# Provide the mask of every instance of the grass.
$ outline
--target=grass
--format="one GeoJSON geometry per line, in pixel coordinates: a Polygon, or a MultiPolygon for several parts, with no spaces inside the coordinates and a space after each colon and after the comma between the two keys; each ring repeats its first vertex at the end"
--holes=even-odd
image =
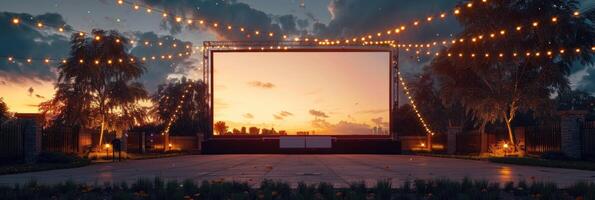
{"type": "Polygon", "coordinates": [[[521,165],[537,166],[556,168],[564,168],[571,169],[588,170],[595,171],[595,162],[584,161],[572,160],[552,160],[536,158],[528,157],[493,157],[488,159],[490,162],[512,164],[521,165]]]}
{"type": "Polygon", "coordinates": [[[507,182],[503,187],[496,183],[488,183],[488,181],[465,179],[459,181],[444,179],[440,179],[405,181],[402,185],[394,186],[388,181],[381,180],[373,187],[369,188],[362,182],[353,183],[347,188],[336,188],[331,184],[327,183],[309,184],[301,183],[295,188],[291,188],[289,184],[277,181],[265,180],[256,188],[245,183],[216,181],[204,181],[199,184],[191,180],[179,181],[174,180],[166,181],[158,177],[154,179],[139,179],[131,184],[125,183],[81,184],[70,181],[51,185],[46,185],[33,181],[22,185],[0,186],[0,199],[92,199],[212,199],[216,200],[223,199],[235,200],[240,199],[257,199],[278,200],[285,199],[296,200],[315,199],[326,200],[385,199],[484,199],[488,200],[509,199],[595,199],[595,183],[580,182],[566,188],[560,188],[554,183],[537,182],[529,183],[522,181],[518,183],[507,182]]]}

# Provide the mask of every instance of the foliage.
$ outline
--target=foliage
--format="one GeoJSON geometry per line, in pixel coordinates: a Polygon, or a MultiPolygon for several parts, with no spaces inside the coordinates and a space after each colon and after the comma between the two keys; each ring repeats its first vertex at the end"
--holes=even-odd
{"type": "Polygon", "coordinates": [[[52,185],[46,185],[33,181],[20,185],[9,186],[5,185],[0,186],[0,199],[139,199],[268,199],[272,200],[289,199],[301,200],[306,199],[348,200],[355,199],[509,199],[593,199],[595,194],[595,183],[585,182],[578,182],[566,188],[559,188],[555,183],[533,182],[529,184],[523,181],[516,184],[510,182],[501,188],[499,184],[464,179],[459,181],[445,179],[419,180],[414,180],[414,187],[409,186],[409,180],[399,187],[392,187],[388,181],[379,181],[374,187],[368,188],[362,183],[354,183],[348,188],[335,188],[331,184],[323,183],[308,185],[300,182],[294,190],[286,183],[267,180],[263,181],[259,188],[254,188],[246,183],[219,181],[203,181],[200,185],[190,180],[181,181],[173,180],[165,181],[158,177],[154,179],[139,179],[131,184],[125,182],[119,183],[91,184],[77,183],[70,181],[52,185]]]}
{"type": "Polygon", "coordinates": [[[13,163],[5,165],[0,166],[0,174],[10,174],[40,171],[59,169],[72,168],[85,166],[91,164],[90,160],[75,155],[53,152],[42,152],[38,157],[36,163],[30,164],[17,164],[13,163]]]}
{"type": "Polygon", "coordinates": [[[168,123],[170,119],[176,119],[173,123],[170,132],[174,135],[196,135],[196,133],[204,133],[210,130],[210,111],[207,99],[208,96],[207,91],[208,89],[206,84],[201,81],[195,81],[189,80],[184,77],[178,80],[173,80],[165,84],[160,85],[156,93],[152,97],[152,101],[154,105],[151,111],[160,123],[168,123]],[[177,106],[181,106],[180,111],[176,117],[172,117],[177,106]],[[189,91],[183,96],[185,90],[189,91]]]}
{"type": "Polygon", "coordinates": [[[557,96],[555,100],[558,106],[558,110],[582,110],[588,112],[586,116],[587,120],[595,120],[595,96],[583,91],[577,90],[572,91],[560,91],[557,96]]]}
{"type": "Polygon", "coordinates": [[[213,129],[218,135],[222,135],[227,134],[228,131],[227,131],[229,127],[227,126],[225,122],[221,121],[217,121],[213,126],[215,127],[213,129]]]}
{"type": "Polygon", "coordinates": [[[0,97],[0,124],[10,118],[9,111],[7,104],[2,100],[4,99],[0,97]]]}
{"type": "Polygon", "coordinates": [[[146,98],[147,94],[142,84],[133,81],[139,78],[145,71],[145,67],[139,62],[137,58],[129,54],[127,49],[128,39],[114,31],[92,30],[92,38],[76,33],[72,35],[70,56],[65,63],[58,66],[59,76],[56,86],[56,93],[52,99],[40,105],[40,109],[46,116],[50,116],[54,125],[77,125],[90,128],[101,127],[101,135],[106,129],[120,132],[134,125],[143,123],[146,117],[144,109],[138,105],[138,102],[146,98]]]}
{"type": "Polygon", "coordinates": [[[391,130],[395,132],[399,135],[402,136],[421,135],[425,135],[425,131],[420,124],[414,111],[410,104],[405,104],[398,108],[394,112],[392,121],[391,119],[392,126],[391,130]]]}
{"type": "MultiPolygon", "coordinates": [[[[460,103],[468,113],[483,123],[503,122],[507,125],[510,143],[515,143],[511,125],[517,113],[529,110],[544,112],[552,111],[550,96],[557,91],[563,91],[569,89],[567,76],[573,63],[592,64],[593,54],[590,50],[595,38],[595,31],[591,23],[595,20],[594,9],[589,10],[578,16],[572,15],[579,7],[578,1],[540,0],[506,0],[502,1],[488,1],[458,14],[457,19],[465,29],[457,38],[473,38],[486,33],[500,34],[500,29],[515,30],[517,25],[524,25],[519,32],[509,31],[499,36],[498,42],[494,42],[487,34],[476,42],[459,43],[450,47],[447,52],[455,54],[450,58],[445,51],[433,61],[431,67],[439,80],[441,97],[447,104],[460,103]],[[565,54],[555,56],[551,58],[545,55],[547,50],[557,52],[565,48],[583,48],[580,53],[572,52],[572,49],[567,49],[565,54]],[[503,52],[509,57],[499,58],[496,54],[485,58],[484,53],[503,52]],[[538,21],[538,28],[527,26],[535,21],[538,21]],[[458,58],[457,53],[465,54],[465,59],[458,58]],[[477,58],[469,58],[472,52],[477,53],[477,58]],[[517,57],[509,56],[514,52],[519,53],[517,57]],[[556,16],[557,20],[552,22],[551,16],[556,16]],[[541,52],[540,56],[534,56],[535,52],[541,52]],[[524,56],[525,52],[529,52],[531,56],[524,56]],[[487,48],[491,52],[484,52],[487,48]]],[[[465,8],[465,4],[460,3],[459,8],[465,8]]]]}

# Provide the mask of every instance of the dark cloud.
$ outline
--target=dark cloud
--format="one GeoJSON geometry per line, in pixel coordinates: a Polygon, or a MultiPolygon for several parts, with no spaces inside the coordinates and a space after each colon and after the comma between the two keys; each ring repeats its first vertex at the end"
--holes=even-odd
{"type": "Polygon", "coordinates": [[[37,94],[35,94],[35,98],[36,97],[40,99],[45,99],[45,97],[41,95],[37,94]]]}
{"type": "Polygon", "coordinates": [[[276,86],[272,83],[268,82],[254,81],[250,81],[252,82],[248,82],[248,85],[255,87],[267,89],[270,89],[276,86]]]}
{"type": "Polygon", "coordinates": [[[6,12],[0,12],[0,44],[2,44],[2,48],[0,48],[0,55],[2,58],[0,61],[0,78],[7,82],[20,82],[31,79],[52,80],[56,79],[55,66],[46,64],[39,61],[35,61],[29,64],[21,61],[30,58],[36,59],[51,58],[62,58],[67,55],[69,48],[68,37],[65,35],[56,31],[55,28],[60,27],[66,27],[66,31],[72,29],[66,24],[61,15],[51,13],[33,16],[29,14],[6,12]],[[9,63],[5,58],[10,56],[17,59],[17,62],[9,63]],[[39,22],[44,22],[44,28],[40,29],[34,26],[39,22]],[[13,18],[18,18],[20,21],[19,25],[12,24],[13,18]]]}
{"type": "Polygon", "coordinates": [[[277,120],[283,120],[284,118],[285,117],[275,114],[273,114],[273,117],[277,120]]]}
{"type": "MultiPolygon", "coordinates": [[[[412,19],[420,18],[423,19],[428,16],[420,16],[420,14],[437,14],[441,12],[450,12],[459,0],[429,1],[389,0],[372,0],[368,1],[354,0],[331,0],[329,6],[332,18],[331,22],[327,25],[319,23],[314,23],[314,32],[324,37],[334,37],[339,36],[350,37],[367,33],[384,32],[385,30],[392,29],[402,24],[410,24],[412,19]]],[[[429,37],[435,37],[437,33],[443,37],[459,30],[457,22],[450,20],[446,23],[436,22],[430,25],[424,25],[415,31],[406,31],[405,34],[400,36],[400,39],[415,40],[419,39],[427,41],[429,37]]]]}
{"type": "Polygon", "coordinates": [[[578,80],[577,85],[577,90],[581,90],[591,94],[595,96],[595,67],[593,66],[582,66],[587,69],[585,69],[585,73],[586,73],[582,79],[578,80]]]}
{"type": "Polygon", "coordinates": [[[317,110],[312,109],[308,111],[310,112],[309,113],[315,117],[327,118],[329,117],[325,112],[317,110]]]}
{"type": "Polygon", "coordinates": [[[34,91],[33,87],[30,87],[27,92],[28,92],[29,96],[33,96],[32,95],[34,91]]]}
{"type": "Polygon", "coordinates": [[[242,115],[244,118],[248,119],[252,119],[255,117],[250,113],[244,113],[246,114],[242,115]]]}
{"type": "MultiPolygon", "coordinates": [[[[143,0],[143,2],[153,7],[160,8],[168,11],[171,17],[162,23],[162,27],[166,28],[173,34],[180,32],[183,28],[181,24],[175,22],[175,16],[181,16],[196,19],[201,19],[211,23],[208,28],[224,38],[230,40],[247,39],[246,35],[250,33],[233,31],[227,31],[225,27],[228,25],[241,26],[249,30],[258,30],[264,33],[271,32],[277,33],[275,37],[279,38],[282,32],[288,34],[296,31],[295,24],[295,17],[282,16],[283,20],[273,20],[274,17],[253,8],[246,4],[233,1],[184,1],[180,0],[174,1],[152,0],[143,0]],[[215,22],[222,25],[215,29],[211,24],[215,22]],[[292,19],[294,22],[290,22],[292,19]]],[[[205,30],[205,27],[193,25],[186,28],[197,30],[205,30]]],[[[256,39],[254,36],[249,38],[256,39]]],[[[264,39],[270,39],[265,37],[264,39]]]]}
{"type": "MultiPolygon", "coordinates": [[[[20,58],[14,63],[8,63],[7,59],[3,58],[0,61],[0,78],[4,83],[9,82],[20,82],[31,79],[40,79],[46,81],[51,81],[56,79],[57,75],[55,64],[46,64],[34,59],[50,58],[61,59],[68,56],[70,46],[68,34],[57,32],[54,28],[65,27],[67,31],[72,29],[59,14],[45,14],[36,16],[20,13],[0,12],[0,42],[3,46],[0,49],[0,57],[9,57],[20,58]],[[46,28],[40,29],[35,27],[35,23],[42,21],[46,28]],[[11,23],[13,18],[18,18],[22,22],[17,26],[11,23]],[[21,62],[28,58],[33,58],[34,60],[31,64],[21,62]]],[[[160,36],[152,32],[135,32],[131,33],[122,33],[131,40],[148,41],[154,42],[157,41],[163,42],[161,47],[156,43],[146,46],[143,44],[132,45],[130,51],[134,55],[140,58],[158,55],[163,55],[175,53],[192,52],[192,43],[179,40],[171,36],[160,36]],[[175,43],[177,48],[172,47],[175,43]],[[187,45],[190,49],[185,49],[187,45]]],[[[146,62],[147,71],[143,75],[140,80],[150,92],[155,91],[157,85],[164,82],[171,73],[183,73],[192,68],[196,67],[195,60],[190,59],[190,56],[185,54],[181,57],[174,55],[170,60],[158,60],[146,62]]]]}
{"type": "Polygon", "coordinates": [[[132,39],[140,42],[131,49],[130,53],[140,58],[145,57],[147,60],[146,64],[147,70],[139,80],[150,92],[155,91],[158,85],[164,83],[167,79],[169,75],[177,73],[183,74],[193,68],[197,67],[197,61],[190,58],[191,55],[185,55],[185,51],[192,53],[193,46],[191,42],[183,41],[168,35],[158,35],[153,32],[136,32],[126,34],[132,39]],[[173,55],[171,59],[162,60],[159,56],[167,56],[169,55],[173,55]],[[143,44],[145,41],[149,41],[148,45],[143,44]],[[152,56],[156,56],[156,60],[152,60],[152,56]],[[182,52],[182,57],[177,56],[182,52]]]}

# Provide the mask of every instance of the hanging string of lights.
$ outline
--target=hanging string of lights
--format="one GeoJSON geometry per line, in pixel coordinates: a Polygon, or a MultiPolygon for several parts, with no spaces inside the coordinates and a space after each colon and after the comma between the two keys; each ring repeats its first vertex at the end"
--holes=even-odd
{"type": "MultiPolygon", "coordinates": [[[[191,45],[187,45],[179,44],[175,42],[168,44],[166,42],[159,40],[155,41],[147,40],[142,40],[138,39],[140,40],[128,40],[131,45],[135,44],[139,45],[150,46],[167,47],[172,48],[181,48],[192,49],[191,45]]],[[[77,30],[69,28],[65,28],[66,26],[67,25],[46,24],[42,22],[36,22],[38,23],[34,26],[41,29],[42,29],[46,27],[59,27],[57,30],[60,32],[66,32],[77,33],[81,36],[83,36],[91,34],[91,33],[79,30],[77,30]]],[[[14,18],[11,20],[12,24],[17,25],[17,26],[23,24],[24,22],[18,18],[14,18]]],[[[97,36],[92,37],[96,40],[101,40],[101,36],[97,36]]],[[[115,40],[115,42],[120,43],[120,40],[115,40]]]]}
{"type": "Polygon", "coordinates": [[[402,75],[400,71],[397,71],[398,78],[404,90],[404,92],[408,99],[418,119],[418,120],[423,127],[428,135],[433,136],[434,134],[427,122],[422,115],[417,106],[410,92],[406,82],[402,75]]]}
{"type": "MultiPolygon", "coordinates": [[[[424,24],[430,24],[436,21],[444,21],[449,16],[453,16],[460,15],[466,9],[473,9],[476,2],[472,1],[467,3],[462,7],[456,7],[450,11],[446,11],[428,15],[424,20],[416,19],[406,23],[398,25],[393,28],[380,32],[363,34],[354,37],[339,39],[320,39],[315,37],[311,38],[307,37],[291,37],[272,32],[265,33],[258,30],[259,29],[250,30],[241,25],[223,25],[215,21],[208,21],[204,19],[180,16],[171,16],[168,11],[153,8],[149,5],[137,2],[133,2],[128,0],[116,0],[116,4],[120,6],[129,5],[132,10],[137,11],[143,10],[147,14],[159,14],[165,19],[171,19],[177,23],[189,26],[196,25],[202,27],[208,27],[214,29],[220,29],[231,32],[232,31],[238,31],[243,34],[248,38],[254,37],[267,38],[275,38],[279,36],[284,40],[303,41],[312,41],[316,43],[323,41],[335,41],[335,43],[342,43],[336,41],[341,41],[346,43],[350,42],[371,40],[372,38],[376,38],[380,39],[385,36],[398,35],[409,29],[407,27],[418,27],[424,24]]],[[[532,21],[531,26],[537,27],[541,23],[538,21],[532,21]]],[[[551,23],[555,23],[559,20],[555,15],[551,19],[551,23]]],[[[475,0],[479,3],[487,4],[489,0],[475,0]]],[[[573,12],[573,16],[580,16],[580,12],[577,11],[573,12]]],[[[524,27],[522,26],[517,26],[515,30],[519,31],[524,27]]],[[[507,30],[501,29],[500,33],[507,30]]],[[[321,45],[329,45],[328,43],[320,44],[321,45]]],[[[485,34],[491,36],[493,34],[485,34]]],[[[494,37],[497,35],[494,32],[494,37]]]]}
{"type": "MultiPolygon", "coordinates": [[[[469,58],[505,58],[528,57],[535,57],[537,58],[542,57],[546,57],[553,58],[557,56],[565,55],[571,53],[579,54],[584,51],[589,51],[595,52],[595,45],[591,49],[571,48],[561,48],[558,50],[537,50],[523,51],[501,52],[447,52],[442,53],[448,57],[469,58]]],[[[422,55],[437,56],[441,55],[440,51],[433,52],[431,51],[422,52],[418,50],[419,51],[415,51],[415,55],[422,55]]]]}
{"type": "MultiPolygon", "coordinates": [[[[25,64],[33,64],[33,62],[40,62],[46,64],[67,63],[69,59],[63,58],[60,59],[56,58],[44,58],[22,57],[4,56],[0,56],[0,58],[5,58],[9,64],[16,64],[20,63],[25,64]]],[[[150,56],[146,56],[140,57],[138,61],[144,62],[148,61],[161,60],[171,60],[177,57],[182,57],[191,55],[191,51],[185,51],[187,52],[182,52],[175,54],[154,55],[150,56]]],[[[106,63],[109,64],[122,63],[126,61],[122,58],[106,59],[88,59],[82,58],[80,59],[74,59],[81,63],[93,63],[98,65],[106,63]]],[[[138,60],[134,60],[134,58],[132,58],[127,61],[131,62],[135,62],[138,60]]]]}
{"type": "MultiPolygon", "coordinates": [[[[188,86],[186,88],[181,95],[181,97],[179,102],[174,111],[172,115],[169,119],[161,135],[164,135],[170,131],[171,127],[179,114],[181,110],[182,106],[184,102],[184,99],[190,90],[193,84],[193,80],[189,80],[188,86]]],[[[165,97],[167,101],[169,98],[169,97],[165,97]]]]}

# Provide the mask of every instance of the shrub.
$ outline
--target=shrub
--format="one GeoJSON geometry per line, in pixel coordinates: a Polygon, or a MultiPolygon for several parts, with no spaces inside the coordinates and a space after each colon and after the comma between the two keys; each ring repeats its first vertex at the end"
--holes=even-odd
{"type": "Polygon", "coordinates": [[[83,159],[73,154],[68,154],[57,152],[43,152],[38,155],[37,162],[40,163],[72,163],[78,160],[83,159]]]}

